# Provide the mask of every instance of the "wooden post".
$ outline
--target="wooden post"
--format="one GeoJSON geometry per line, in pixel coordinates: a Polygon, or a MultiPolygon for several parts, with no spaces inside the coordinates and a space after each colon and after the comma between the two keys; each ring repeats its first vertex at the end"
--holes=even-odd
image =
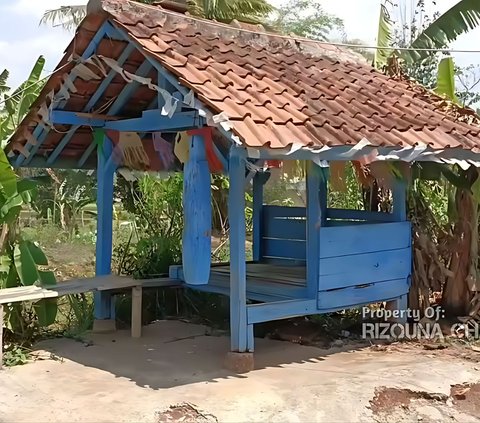
{"type": "Polygon", "coordinates": [[[253,345],[248,346],[246,294],[246,267],[245,244],[246,239],[245,232],[245,167],[244,160],[233,146],[229,158],[229,173],[230,185],[228,199],[228,212],[230,229],[229,233],[230,247],[230,315],[231,337],[231,350],[235,352],[247,352],[249,347],[253,349],[253,345]]]}
{"type": "MultiPolygon", "coordinates": [[[[395,221],[407,221],[407,212],[406,183],[403,181],[395,180],[392,190],[393,206],[392,214],[395,221]]],[[[387,309],[392,310],[406,311],[408,307],[408,295],[404,295],[395,300],[389,301],[385,304],[387,309]]],[[[396,319],[396,322],[404,324],[407,322],[406,314],[400,314],[400,318],[396,319]]]]}
{"type": "Polygon", "coordinates": [[[212,225],[211,192],[211,178],[205,148],[205,141],[203,136],[199,134],[192,136],[190,143],[189,158],[184,167],[183,201],[184,221],[182,248],[182,261],[184,278],[187,284],[198,285],[204,285],[208,283],[210,274],[211,254],[211,229],[212,225]]]}
{"type": "Polygon", "coordinates": [[[253,261],[260,261],[262,254],[261,248],[262,238],[262,227],[263,191],[263,186],[265,182],[265,175],[257,172],[253,179],[253,261]]]}
{"type": "Polygon", "coordinates": [[[306,188],[307,194],[307,240],[306,244],[307,272],[307,286],[308,298],[316,298],[319,287],[319,233],[322,222],[322,213],[320,199],[320,188],[321,184],[319,172],[314,163],[309,161],[307,164],[306,188]]]}
{"type": "Polygon", "coordinates": [[[395,221],[407,221],[407,210],[406,187],[406,183],[402,181],[395,180],[392,190],[393,204],[393,208],[392,213],[395,221]]]}
{"type": "Polygon", "coordinates": [[[132,288],[132,304],[131,327],[131,334],[132,338],[140,338],[142,330],[142,286],[137,286],[132,288]]]}
{"type": "MultiPolygon", "coordinates": [[[[115,166],[110,159],[113,150],[111,140],[103,134],[103,130],[97,130],[94,137],[97,144],[97,227],[96,250],[96,276],[110,275],[111,271],[112,247],[113,213],[113,198],[115,166]]],[[[112,297],[110,293],[106,292],[96,292],[94,295],[94,309],[95,319],[100,320],[113,319],[112,312],[112,297]]]]}

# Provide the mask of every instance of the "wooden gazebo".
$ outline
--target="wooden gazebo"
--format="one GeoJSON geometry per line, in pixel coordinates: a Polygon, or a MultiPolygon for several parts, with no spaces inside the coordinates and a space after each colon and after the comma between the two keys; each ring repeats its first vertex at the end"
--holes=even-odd
{"type": "MultiPolygon", "coordinates": [[[[327,206],[327,181],[324,170],[332,163],[351,161],[384,172],[392,164],[405,175],[413,162],[459,163],[465,167],[479,164],[479,128],[466,124],[458,117],[469,112],[454,107],[450,113],[441,98],[408,81],[379,73],[355,53],[329,44],[272,34],[237,23],[230,25],[200,19],[184,13],[181,6],[168,9],[159,5],[146,5],[127,0],[90,1],[87,16],[80,25],[60,64],[9,143],[9,157],[14,167],[97,169],[98,186],[97,275],[111,273],[113,177],[125,167],[157,171],[184,171],[184,205],[185,221],[182,264],[171,268],[170,277],[181,281],[186,287],[230,295],[231,352],[245,353],[254,351],[253,324],[293,316],[323,313],[380,301],[396,300],[399,308],[405,308],[411,273],[411,228],[406,215],[405,178],[395,177],[392,182],[393,209],[391,213],[333,209],[327,206]],[[268,170],[263,164],[269,160],[307,160],[307,207],[264,206],[262,190],[268,170]],[[223,172],[229,176],[230,264],[211,267],[211,225],[210,172],[223,172]],[[245,188],[252,180],[254,193],[253,263],[245,260],[245,188]],[[182,134],[183,166],[163,159],[175,149],[176,134],[182,134]]],[[[105,292],[96,296],[95,319],[111,319],[111,297],[105,292]]]]}

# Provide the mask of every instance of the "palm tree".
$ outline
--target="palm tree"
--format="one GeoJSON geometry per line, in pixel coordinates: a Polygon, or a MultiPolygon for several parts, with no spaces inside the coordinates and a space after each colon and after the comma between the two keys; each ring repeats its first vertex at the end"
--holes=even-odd
{"type": "MultiPolygon", "coordinates": [[[[184,0],[191,14],[208,19],[213,19],[222,22],[230,22],[235,19],[246,22],[258,23],[275,9],[265,0],[184,0]]],[[[69,30],[76,28],[86,14],[87,5],[77,5],[73,6],[63,6],[57,9],[47,10],[41,19],[41,23],[46,24],[48,23],[69,30]]],[[[138,0],[140,3],[151,4],[156,0],[138,0]]]]}

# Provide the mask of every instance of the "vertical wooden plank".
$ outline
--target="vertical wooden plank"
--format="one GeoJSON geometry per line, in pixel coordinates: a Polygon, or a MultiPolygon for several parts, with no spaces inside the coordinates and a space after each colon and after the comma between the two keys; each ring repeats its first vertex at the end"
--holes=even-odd
{"type": "Polygon", "coordinates": [[[312,162],[312,165],[316,168],[316,172],[320,177],[319,187],[319,191],[320,211],[321,211],[320,218],[320,225],[325,226],[326,224],[328,196],[328,183],[323,174],[320,176],[320,170],[317,165],[312,162]]]}
{"type": "Polygon", "coordinates": [[[262,175],[257,172],[254,177],[253,182],[253,261],[260,261],[262,254],[261,248],[263,227],[262,226],[263,193],[264,175],[262,175]]]}
{"type": "Polygon", "coordinates": [[[131,334],[132,338],[140,338],[142,330],[142,286],[137,286],[132,288],[132,304],[131,327],[131,334]]]}
{"type": "Polygon", "coordinates": [[[4,313],[3,304],[0,304],[0,369],[2,369],[3,363],[3,327],[4,313]]]}
{"type": "Polygon", "coordinates": [[[182,254],[183,271],[185,280],[188,284],[197,285],[207,285],[210,275],[211,253],[211,228],[212,224],[211,193],[211,178],[205,148],[205,143],[202,135],[193,135],[190,141],[189,159],[184,167],[183,205],[184,209],[184,226],[183,231],[182,254]]]}
{"type": "Polygon", "coordinates": [[[306,188],[307,194],[307,239],[306,246],[307,286],[308,298],[315,298],[318,292],[319,276],[319,230],[322,220],[322,215],[320,197],[320,193],[321,179],[319,174],[315,169],[315,164],[309,161],[307,164],[306,188]]]}
{"type": "MultiPolygon", "coordinates": [[[[407,204],[406,191],[407,187],[405,181],[403,181],[396,179],[393,186],[392,190],[393,202],[393,206],[392,215],[395,221],[407,221],[407,204]]],[[[386,307],[390,309],[397,310],[406,310],[408,305],[408,295],[403,295],[396,300],[387,302],[386,307]]],[[[406,318],[402,319],[399,319],[398,323],[406,323],[406,318]]],[[[411,260],[411,242],[410,243],[410,262],[411,260]]]]}
{"type": "Polygon", "coordinates": [[[248,324],[247,329],[247,351],[250,352],[254,352],[254,325],[252,324],[248,324]]]}
{"type": "Polygon", "coordinates": [[[406,185],[405,181],[395,180],[392,190],[393,202],[393,209],[392,213],[395,221],[407,221],[407,212],[406,185]]]}
{"type": "Polygon", "coordinates": [[[245,166],[243,158],[241,158],[234,147],[231,148],[229,160],[229,174],[230,184],[228,202],[228,210],[230,230],[229,232],[230,250],[230,315],[231,337],[231,350],[237,352],[247,352],[247,318],[246,295],[245,223],[245,166]]]}
{"type": "MultiPolygon", "coordinates": [[[[108,162],[113,150],[111,140],[103,134],[103,130],[95,130],[95,141],[99,144],[97,150],[97,227],[96,250],[96,275],[99,276],[111,274],[112,244],[113,216],[113,200],[114,178],[115,168],[112,161],[108,162]]],[[[111,295],[107,292],[103,291],[94,293],[95,313],[95,319],[107,319],[111,318],[111,295]]]]}

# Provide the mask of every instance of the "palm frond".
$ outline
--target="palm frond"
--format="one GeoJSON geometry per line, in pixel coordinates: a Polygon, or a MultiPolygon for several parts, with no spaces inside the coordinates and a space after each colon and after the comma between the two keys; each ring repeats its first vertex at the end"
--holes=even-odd
{"type": "MultiPolygon", "coordinates": [[[[458,36],[471,30],[480,25],[480,1],[476,0],[462,0],[438,18],[430,25],[411,43],[411,47],[417,49],[440,49],[445,48],[451,42],[457,39],[458,36]]],[[[431,52],[414,50],[401,55],[409,62],[421,61],[431,55],[431,52]]]]}
{"type": "Polygon", "coordinates": [[[229,22],[235,19],[243,21],[247,20],[251,22],[259,22],[275,9],[265,0],[198,0],[196,1],[189,2],[189,9],[191,13],[199,15],[208,19],[212,19],[223,22],[229,22]]]}
{"type": "Polygon", "coordinates": [[[63,6],[57,9],[47,10],[43,15],[40,21],[40,24],[50,24],[55,27],[61,27],[67,30],[71,30],[77,27],[82,20],[86,15],[87,10],[85,5],[74,5],[72,6],[63,6]]]}

